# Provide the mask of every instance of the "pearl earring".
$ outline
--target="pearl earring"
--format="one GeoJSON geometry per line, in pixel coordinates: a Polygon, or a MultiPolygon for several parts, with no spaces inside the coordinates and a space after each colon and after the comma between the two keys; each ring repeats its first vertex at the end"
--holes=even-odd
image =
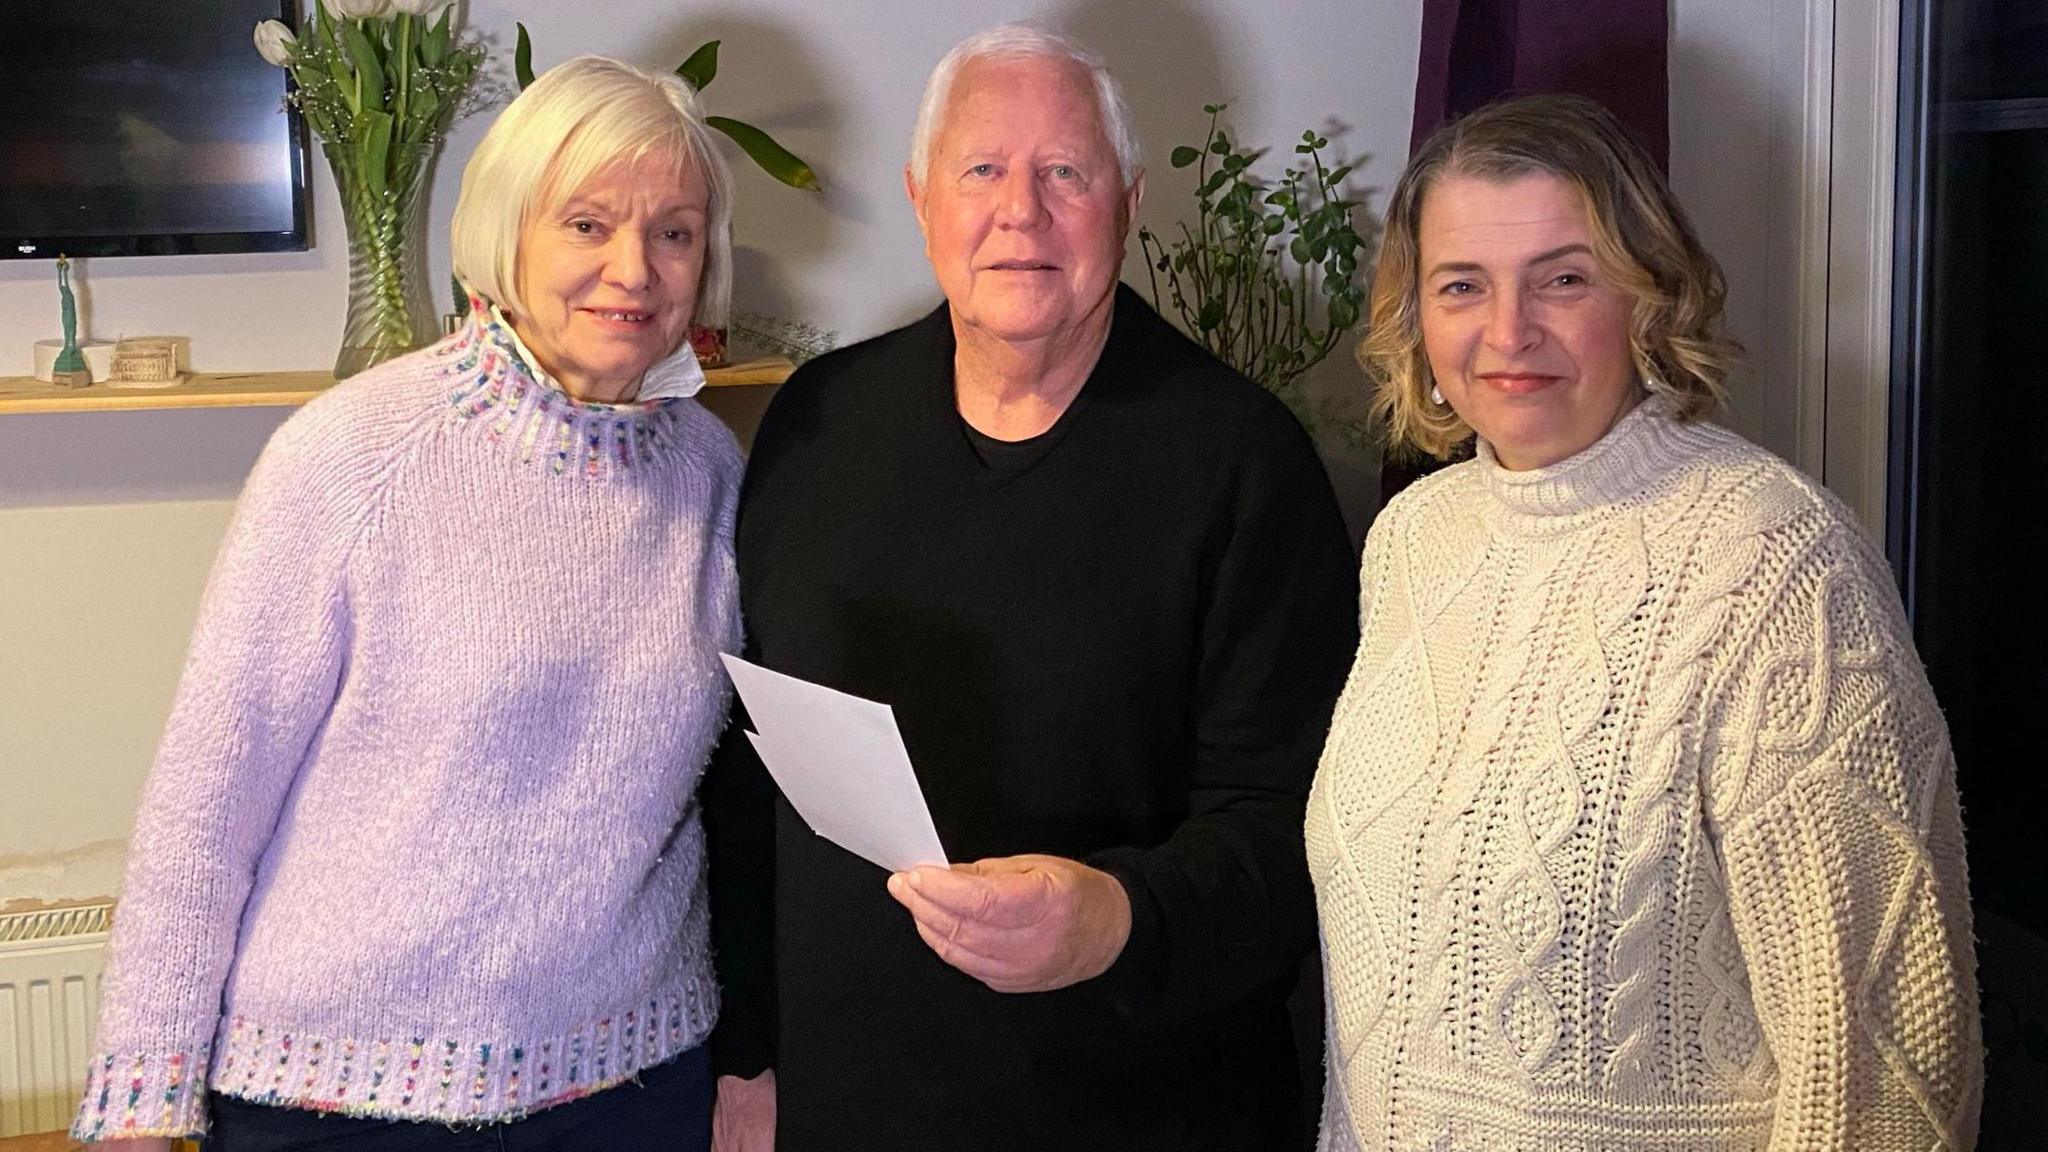
{"type": "Polygon", "coordinates": [[[1446,402],[1439,386],[1433,385],[1430,394],[1431,401],[1436,405],[1443,406],[1446,402]]]}

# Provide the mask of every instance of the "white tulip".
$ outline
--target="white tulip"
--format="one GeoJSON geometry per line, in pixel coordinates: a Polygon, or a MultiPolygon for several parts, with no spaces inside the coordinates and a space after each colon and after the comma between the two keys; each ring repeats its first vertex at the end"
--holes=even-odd
{"type": "Polygon", "coordinates": [[[324,0],[330,12],[341,18],[370,18],[383,16],[390,5],[391,0],[324,0]]]}
{"type": "Polygon", "coordinates": [[[257,51],[271,66],[286,67],[297,44],[294,34],[288,27],[278,20],[270,19],[257,22],[254,31],[254,40],[257,51]]]}
{"type": "Polygon", "coordinates": [[[391,6],[396,12],[417,17],[426,17],[437,12],[443,7],[452,2],[452,0],[390,0],[391,6]]]}

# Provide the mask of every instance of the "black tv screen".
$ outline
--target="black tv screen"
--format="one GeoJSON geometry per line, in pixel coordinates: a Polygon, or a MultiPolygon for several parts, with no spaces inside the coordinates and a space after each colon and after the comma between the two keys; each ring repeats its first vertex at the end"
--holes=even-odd
{"type": "Polygon", "coordinates": [[[263,60],[253,45],[252,27],[266,17],[297,26],[293,0],[88,0],[76,4],[0,0],[0,257],[31,258],[300,250],[307,246],[307,152],[298,115],[285,112],[286,73],[263,60]]]}

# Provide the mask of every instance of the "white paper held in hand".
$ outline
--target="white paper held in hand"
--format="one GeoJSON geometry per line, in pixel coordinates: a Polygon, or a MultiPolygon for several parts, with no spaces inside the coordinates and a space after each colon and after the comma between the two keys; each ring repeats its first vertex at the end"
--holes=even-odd
{"type": "Polygon", "coordinates": [[[889,871],[903,871],[921,864],[948,864],[890,707],[773,671],[730,655],[721,656],[754,724],[748,734],[765,766],[791,804],[816,833],[889,871]]]}

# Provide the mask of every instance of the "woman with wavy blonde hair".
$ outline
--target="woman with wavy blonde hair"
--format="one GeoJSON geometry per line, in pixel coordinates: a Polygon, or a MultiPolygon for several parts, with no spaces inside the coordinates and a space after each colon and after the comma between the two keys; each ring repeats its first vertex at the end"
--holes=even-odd
{"type": "Polygon", "coordinates": [[[1360,351],[1396,443],[1443,457],[1475,437],[1475,458],[1425,478],[1387,505],[1365,544],[1360,650],[1337,708],[1306,816],[1307,844],[1321,915],[1329,1013],[1323,1148],[1963,1149],[1973,1144],[1982,1073],[1963,836],[1949,744],[1882,557],[1835,498],[1779,459],[1702,419],[1718,405],[1736,346],[1719,332],[1723,281],[1655,167],[1610,113],[1583,98],[1510,100],[1446,126],[1420,148],[1395,189],[1372,293],[1370,338],[1360,351]]]}

